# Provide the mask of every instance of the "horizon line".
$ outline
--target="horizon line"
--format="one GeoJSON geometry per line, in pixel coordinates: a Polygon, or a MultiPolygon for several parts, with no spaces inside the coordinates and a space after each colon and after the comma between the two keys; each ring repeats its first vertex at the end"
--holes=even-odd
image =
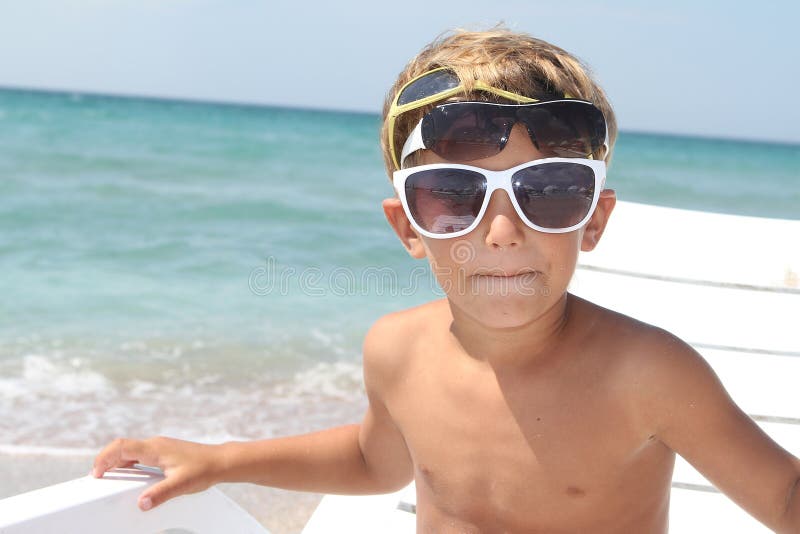
{"type": "MultiPolygon", "coordinates": [[[[254,102],[231,100],[217,100],[202,98],[126,93],[109,93],[97,91],[5,85],[0,84],[0,91],[42,93],[55,95],[100,97],[116,99],[179,103],[183,104],[212,105],[238,107],[285,109],[300,111],[368,115],[374,116],[379,119],[381,114],[379,110],[371,111],[360,109],[318,107],[306,105],[254,102]]],[[[633,129],[620,129],[618,133],[689,138],[762,144],[769,144],[800,147],[800,141],[724,136],[717,134],[684,133],[678,132],[660,131],[633,129]]]]}

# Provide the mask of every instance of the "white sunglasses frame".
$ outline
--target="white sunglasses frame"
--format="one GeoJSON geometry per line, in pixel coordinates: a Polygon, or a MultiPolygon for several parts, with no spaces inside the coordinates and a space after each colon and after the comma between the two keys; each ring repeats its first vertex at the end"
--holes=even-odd
{"type": "Polygon", "coordinates": [[[416,231],[424,236],[434,239],[446,239],[459,237],[467,234],[476,228],[481,222],[494,191],[500,189],[505,191],[511,201],[518,216],[529,228],[546,233],[567,233],[579,229],[590,220],[596,208],[600,194],[604,187],[606,176],[606,165],[604,160],[597,160],[578,158],[560,158],[554,157],[529,161],[508,169],[499,171],[493,171],[478,167],[460,164],[439,163],[417,166],[394,171],[393,176],[393,185],[409,221],[416,231]],[[518,203],[512,188],[512,179],[514,174],[520,170],[541,165],[560,162],[571,163],[586,166],[592,169],[595,182],[594,193],[591,206],[583,219],[574,225],[566,228],[546,228],[538,226],[527,218],[518,203]],[[462,169],[476,172],[484,176],[487,182],[487,189],[480,209],[475,219],[468,227],[456,232],[441,234],[433,233],[422,228],[413,217],[406,197],[405,186],[408,177],[419,172],[433,169],[462,169]]]}

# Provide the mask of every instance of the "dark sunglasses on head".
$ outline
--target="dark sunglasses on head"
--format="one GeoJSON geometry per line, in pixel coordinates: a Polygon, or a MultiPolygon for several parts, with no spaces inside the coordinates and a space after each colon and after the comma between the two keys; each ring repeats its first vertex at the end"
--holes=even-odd
{"type": "Polygon", "coordinates": [[[476,228],[484,215],[492,193],[497,189],[505,190],[521,220],[530,228],[547,233],[564,233],[578,229],[590,219],[604,185],[606,166],[603,160],[568,158],[548,158],[534,160],[503,171],[490,171],[482,168],[459,164],[441,163],[418,166],[393,172],[393,184],[412,226],[421,234],[431,238],[443,239],[462,236],[476,228]]]}
{"type": "MultiPolygon", "coordinates": [[[[557,145],[578,145],[574,137],[565,136],[566,131],[579,132],[581,146],[595,149],[581,154],[589,157],[592,152],[601,146],[607,146],[607,134],[605,120],[601,112],[589,102],[572,99],[570,95],[565,94],[563,99],[544,102],[494,87],[480,80],[473,80],[472,90],[486,92],[518,104],[573,102],[582,104],[582,106],[570,108],[556,106],[549,114],[545,122],[543,115],[537,118],[524,116],[531,113],[524,110],[522,119],[514,115],[514,123],[520,121],[525,122],[533,138],[537,126],[544,129],[537,135],[536,142],[545,148],[557,145]],[[588,113],[588,117],[582,117],[580,113],[588,113]]],[[[454,72],[445,67],[439,67],[423,73],[407,82],[398,90],[386,116],[388,132],[389,149],[392,160],[398,170],[401,166],[395,144],[394,130],[397,117],[406,112],[454,97],[467,94],[465,86],[454,72]]],[[[446,124],[439,124],[428,138],[446,139],[436,135],[446,129],[446,124]]],[[[458,136],[451,136],[449,144],[465,146],[465,142],[460,140],[458,136]]],[[[502,150],[505,142],[489,140],[488,144],[499,147],[497,151],[502,150]]],[[[490,112],[478,112],[510,115],[510,110],[498,110],[490,112]]],[[[479,135],[480,144],[486,145],[488,135],[479,135]]],[[[427,148],[423,140],[421,148],[427,148]]]]}
{"type": "Polygon", "coordinates": [[[426,114],[411,133],[403,146],[400,161],[401,166],[407,156],[420,149],[428,149],[447,160],[471,161],[486,158],[497,154],[505,147],[514,125],[518,123],[524,126],[534,146],[545,157],[585,158],[607,143],[606,123],[601,111],[589,102],[575,99],[563,99],[525,104],[501,104],[485,102],[453,102],[438,105],[426,114]]]}

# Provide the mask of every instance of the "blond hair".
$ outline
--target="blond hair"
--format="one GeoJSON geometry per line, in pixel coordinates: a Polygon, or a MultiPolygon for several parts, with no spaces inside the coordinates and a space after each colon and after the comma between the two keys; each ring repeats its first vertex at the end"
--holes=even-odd
{"type": "MultiPolygon", "coordinates": [[[[395,168],[389,150],[388,112],[397,93],[408,81],[434,68],[445,67],[453,71],[465,86],[464,99],[477,100],[503,101],[492,94],[478,91],[471,94],[476,79],[495,87],[531,98],[561,97],[565,94],[594,103],[604,114],[608,129],[609,149],[607,154],[594,153],[594,157],[602,157],[609,166],[618,131],[615,116],[603,90],[592,77],[590,68],[573,55],[554,45],[521,32],[514,32],[500,25],[485,31],[473,31],[458,29],[440,35],[407,64],[386,96],[382,112],[381,143],[386,168],[390,177],[395,168]]],[[[400,149],[414,126],[435,104],[430,105],[401,114],[395,121],[394,128],[395,151],[399,158],[400,149]]]]}

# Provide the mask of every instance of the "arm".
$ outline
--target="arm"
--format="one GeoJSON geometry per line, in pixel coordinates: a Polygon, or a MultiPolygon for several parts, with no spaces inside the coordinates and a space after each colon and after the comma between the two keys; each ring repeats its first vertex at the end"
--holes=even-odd
{"type": "Polygon", "coordinates": [[[786,500],[786,510],[784,520],[785,528],[780,532],[795,533],[800,533],[800,460],[794,457],[795,467],[798,473],[798,476],[793,485],[786,500]]]}
{"type": "Polygon", "coordinates": [[[397,326],[388,315],[377,321],[366,335],[363,346],[364,378],[369,404],[361,425],[351,425],[300,436],[251,442],[230,442],[223,445],[224,467],[221,482],[248,482],[287,489],[325,493],[356,494],[383,493],[400,489],[413,479],[412,464],[402,435],[394,423],[382,399],[385,392],[397,375],[397,326]]]}
{"type": "Polygon", "coordinates": [[[236,483],[245,482],[299,491],[352,494],[379,493],[380,489],[370,475],[370,470],[359,444],[360,425],[348,425],[303,435],[257,441],[227,442],[219,447],[223,465],[216,483],[223,482],[236,483]]]}
{"type": "Polygon", "coordinates": [[[647,343],[648,369],[641,374],[641,412],[652,433],[674,451],[682,456],[724,493],[766,526],[780,533],[800,533],[800,498],[797,485],[800,474],[800,461],[776,443],[746,414],[734,403],[707,362],[690,346],[666,332],[657,330],[647,343]]]}
{"type": "Polygon", "coordinates": [[[147,510],[179,495],[202,491],[215,484],[223,482],[245,482],[303,491],[354,494],[387,492],[405,486],[412,478],[411,462],[402,435],[394,424],[381,399],[386,362],[393,360],[385,323],[379,320],[366,336],[364,347],[364,370],[369,400],[369,406],[362,424],[342,426],[300,436],[245,442],[229,442],[218,445],[202,444],[158,436],[146,440],[116,439],[103,450],[94,461],[94,477],[101,477],[106,470],[116,467],[128,467],[138,463],[160,467],[167,478],[145,491],[140,499],[140,508],[147,510]]]}

